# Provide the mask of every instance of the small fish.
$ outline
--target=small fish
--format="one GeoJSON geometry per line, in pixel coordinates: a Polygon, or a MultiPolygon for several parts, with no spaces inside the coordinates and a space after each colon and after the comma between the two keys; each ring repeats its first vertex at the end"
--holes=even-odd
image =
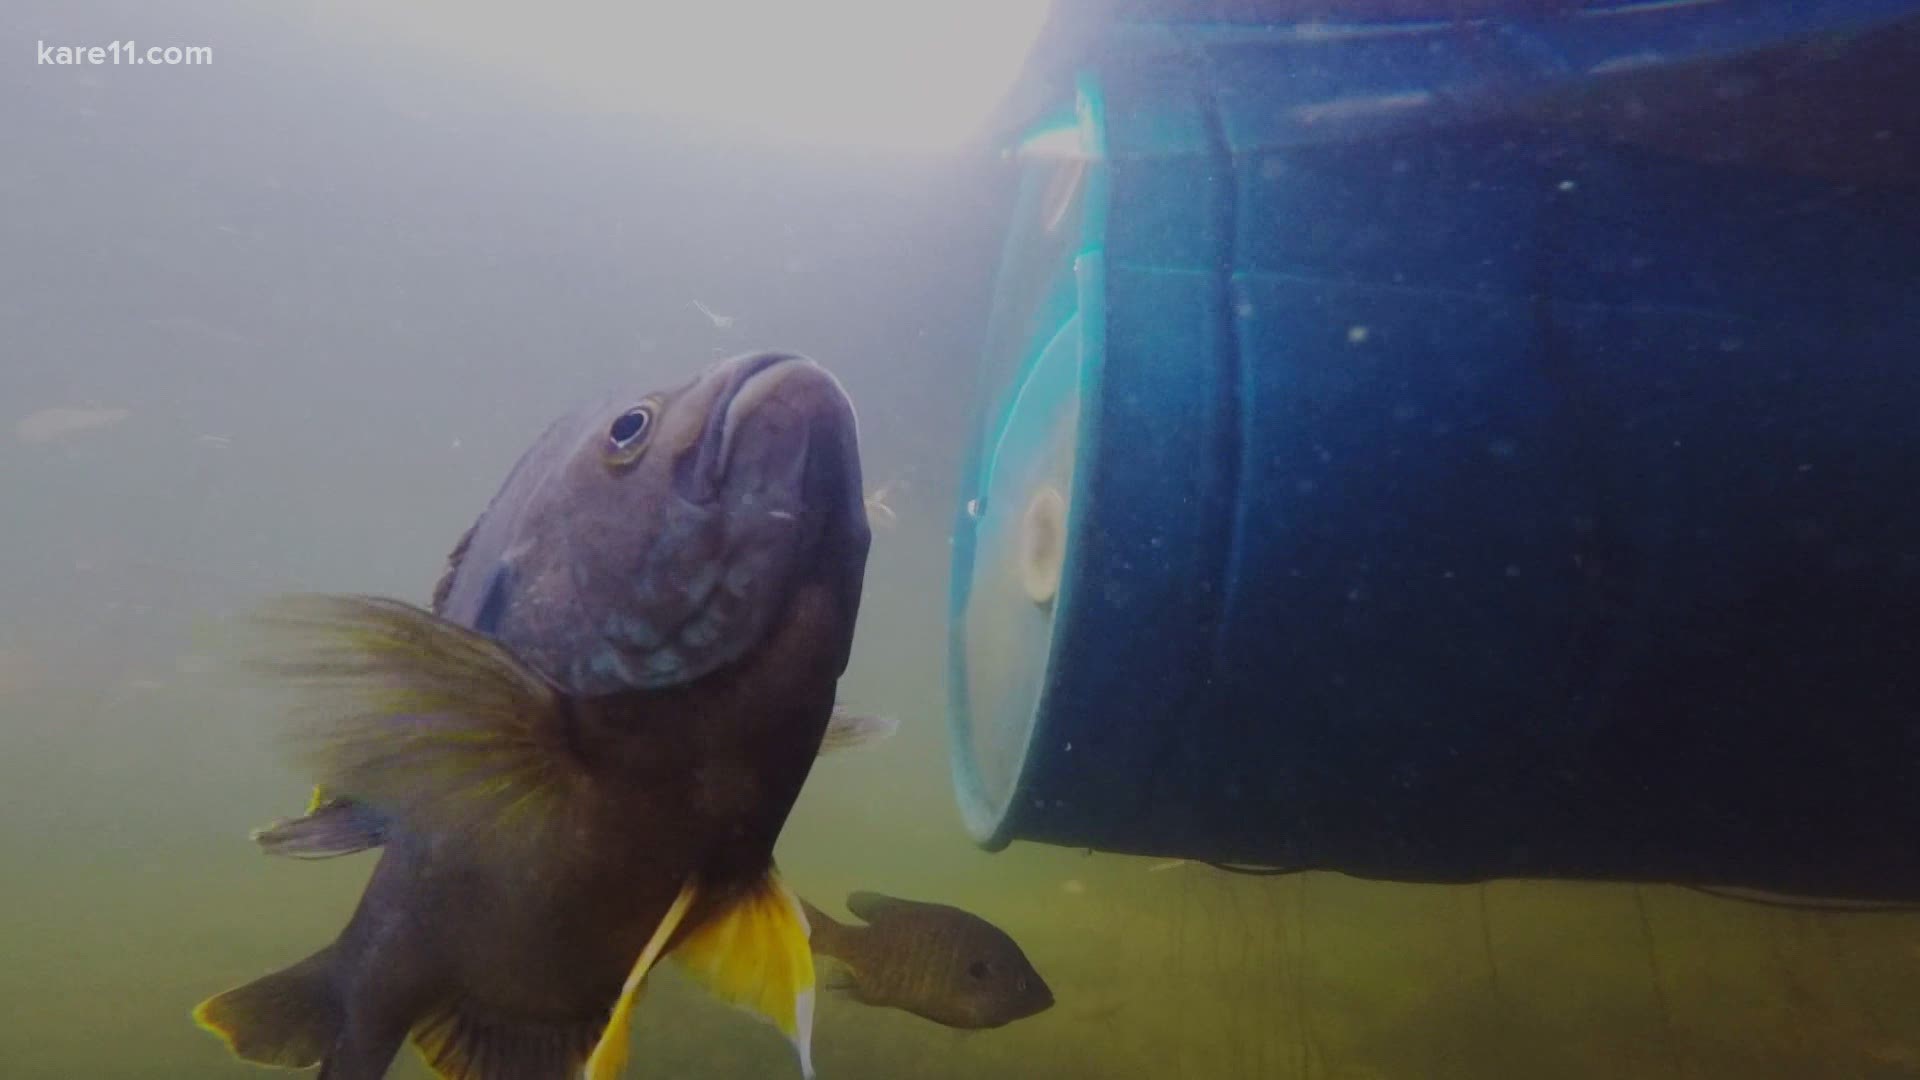
{"type": "Polygon", "coordinates": [[[21,442],[31,444],[47,443],[77,433],[109,427],[119,424],[131,416],[131,410],[124,408],[88,408],[54,407],[37,411],[19,420],[15,426],[15,436],[21,442]]]}
{"type": "Polygon", "coordinates": [[[789,1038],[808,1077],[815,978],[802,907],[773,871],[772,849],[828,731],[860,601],[868,544],[853,411],[837,381],[810,360],[781,353],[729,359],[670,392],[622,395],[561,418],[527,452],[450,558],[429,612],[389,598],[302,595],[269,603],[250,625],[255,668],[300,692],[292,739],[317,786],[308,825],[345,829],[298,838],[299,854],[375,836],[382,851],[356,911],[338,938],[301,962],[203,1002],[193,1015],[244,1060],[284,1067],[320,1066],[326,1080],[378,1080],[409,1038],[439,1076],[470,1080],[611,1080],[624,1068],[631,1015],[646,976],[665,957],[718,997],[771,1021],[789,1038]]]}
{"type": "Polygon", "coordinates": [[[1015,942],[1003,931],[976,915],[948,905],[899,899],[870,892],[855,892],[847,898],[847,908],[868,925],[844,925],[802,900],[812,932],[812,952],[843,964],[846,972],[828,980],[828,988],[847,991],[855,1000],[871,1006],[898,1008],[955,1029],[993,1028],[1043,1012],[1054,1003],[1052,992],[1015,942]]]}

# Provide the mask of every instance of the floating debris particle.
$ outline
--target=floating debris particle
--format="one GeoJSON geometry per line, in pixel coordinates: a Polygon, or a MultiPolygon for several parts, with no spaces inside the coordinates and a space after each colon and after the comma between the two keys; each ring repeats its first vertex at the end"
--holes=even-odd
{"type": "Polygon", "coordinates": [[[114,426],[130,417],[131,411],[125,408],[88,408],[54,407],[37,411],[18,421],[15,427],[16,438],[22,442],[32,444],[46,443],[75,433],[114,426]]]}
{"type": "Polygon", "coordinates": [[[697,309],[711,321],[716,330],[728,330],[732,328],[735,322],[735,317],[730,315],[724,315],[716,313],[696,299],[691,302],[697,309]]]}

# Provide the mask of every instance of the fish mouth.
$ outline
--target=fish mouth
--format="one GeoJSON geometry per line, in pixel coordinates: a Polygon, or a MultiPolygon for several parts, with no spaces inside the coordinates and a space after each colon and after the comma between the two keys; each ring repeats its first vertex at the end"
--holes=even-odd
{"type": "MultiPolygon", "coordinates": [[[[676,484],[689,502],[710,503],[719,495],[742,442],[742,431],[754,416],[769,407],[791,410],[798,425],[791,430],[791,445],[781,453],[805,505],[844,521],[866,521],[859,471],[857,425],[846,394],[832,373],[801,354],[768,352],[741,359],[711,399],[699,440],[676,465],[676,484]]],[[[767,512],[776,517],[792,517],[797,507],[770,507],[767,512]]]]}
{"type": "MultiPolygon", "coordinates": [[[[839,594],[839,606],[849,621],[857,611],[870,535],[864,504],[856,418],[845,390],[830,372],[806,357],[788,353],[768,353],[739,358],[713,376],[703,399],[704,424],[696,440],[675,460],[673,483],[681,497],[714,517],[713,558],[738,567],[743,583],[759,577],[764,583],[753,598],[734,588],[726,602],[751,606],[760,613],[748,620],[758,629],[802,586],[825,586],[839,594]]],[[[845,666],[844,646],[840,656],[822,661],[845,666]]]]}
{"type": "Polygon", "coordinates": [[[739,423],[763,403],[775,397],[784,383],[798,372],[809,369],[820,376],[826,373],[809,359],[793,354],[763,354],[744,365],[718,397],[710,410],[707,438],[718,432],[718,445],[712,466],[716,475],[723,475],[731,459],[739,423]]]}
{"type": "Polygon", "coordinates": [[[814,366],[806,357],[788,353],[761,353],[743,359],[734,365],[709,402],[699,439],[676,463],[674,480],[681,496],[693,503],[710,503],[716,496],[734,445],[738,418],[751,414],[753,405],[764,400],[780,380],[772,375],[784,367],[799,364],[814,366]]]}

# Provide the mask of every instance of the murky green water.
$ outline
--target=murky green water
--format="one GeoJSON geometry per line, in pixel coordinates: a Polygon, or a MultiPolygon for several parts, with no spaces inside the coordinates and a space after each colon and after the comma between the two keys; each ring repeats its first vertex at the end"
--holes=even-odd
{"type": "MultiPolygon", "coordinates": [[[[1909,917],[1818,915],[1766,909],[1669,888],[1506,883],[1452,887],[1386,885],[1322,874],[1250,879],[1196,865],[1024,845],[988,856],[960,833],[946,788],[935,612],[923,575],[942,555],[932,529],[882,531],[848,698],[904,717],[894,741],[821,761],[783,839],[779,859],[796,889],[825,906],[860,887],[954,903],[986,915],[1014,934],[1055,989],[1055,1009],[1004,1029],[960,1035],[909,1015],[828,998],[816,1026],[816,1057],[823,1077],[1668,1077],[1908,1076],[1920,1072],[1920,921],[1909,917]]],[[[0,739],[0,862],[9,868],[0,971],[0,1050],[8,1077],[253,1076],[185,1016],[198,997],[295,959],[338,930],[373,857],[307,864],[258,856],[245,829],[296,807],[304,788],[265,753],[261,718],[193,674],[122,688],[49,685],[8,693],[0,739]]],[[[634,1076],[723,1077],[786,1076],[791,1054],[776,1033],[667,977],[640,1010],[634,1076]]],[[[426,1076],[410,1055],[396,1076],[426,1076]]]]}

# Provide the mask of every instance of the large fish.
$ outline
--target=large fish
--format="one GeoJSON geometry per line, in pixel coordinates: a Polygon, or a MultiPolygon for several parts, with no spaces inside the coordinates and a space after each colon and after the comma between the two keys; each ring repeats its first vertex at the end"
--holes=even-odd
{"type": "Polygon", "coordinates": [[[301,692],[294,742],[324,793],[316,820],[357,827],[384,850],[351,921],[334,942],[296,965],[208,1000],[194,1014],[245,1059],[284,1067],[319,1065],[325,1080],[375,1080],[409,1035],[439,1075],[456,1078],[614,1077],[624,1063],[629,1015],[647,971],[665,955],[720,997],[770,1019],[793,1041],[807,1075],[814,977],[803,910],[773,871],[771,850],[829,728],[837,680],[846,665],[869,545],[852,408],[833,377],[801,356],[758,354],[728,360],[674,391],[613,399],[562,418],[528,450],[451,559],[430,613],[390,599],[314,596],[282,598],[260,614],[259,666],[301,692]]]}
{"type": "Polygon", "coordinates": [[[1040,1013],[1055,1003],[1050,989],[1012,938],[985,919],[950,905],[900,899],[870,892],[855,892],[847,898],[847,907],[868,925],[843,925],[802,900],[812,931],[812,952],[839,962],[845,968],[828,982],[863,1004],[901,1009],[949,1027],[964,1029],[993,1028],[1040,1013]]]}

